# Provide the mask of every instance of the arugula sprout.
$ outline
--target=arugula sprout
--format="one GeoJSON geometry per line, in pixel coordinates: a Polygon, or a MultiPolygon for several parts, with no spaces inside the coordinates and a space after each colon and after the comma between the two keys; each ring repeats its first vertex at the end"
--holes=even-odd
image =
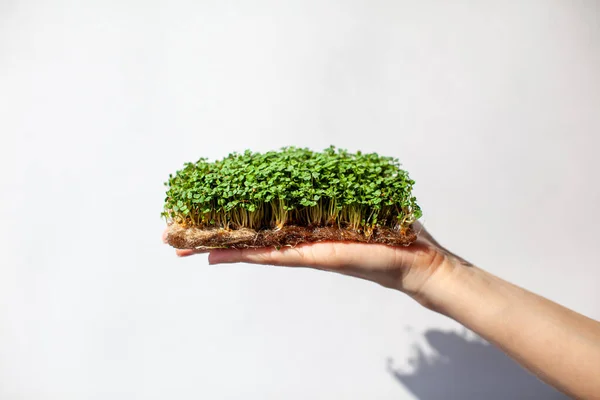
{"type": "Polygon", "coordinates": [[[168,188],[162,215],[167,221],[187,226],[196,226],[202,228],[249,229],[281,228],[286,225],[313,226],[339,226],[369,233],[378,226],[404,230],[423,215],[411,192],[414,183],[395,158],[380,156],[376,154],[351,153],[331,146],[322,152],[315,152],[305,148],[286,147],[278,151],[257,153],[247,150],[243,153],[232,153],[223,159],[211,162],[203,157],[195,163],[188,163],[165,183],[168,188]]]}

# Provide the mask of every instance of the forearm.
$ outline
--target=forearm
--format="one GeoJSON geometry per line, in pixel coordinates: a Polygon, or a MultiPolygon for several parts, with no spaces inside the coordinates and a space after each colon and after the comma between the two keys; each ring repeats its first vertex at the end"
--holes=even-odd
{"type": "Polygon", "coordinates": [[[456,320],[504,350],[507,354],[548,383],[571,396],[587,399],[600,399],[600,323],[509,283],[476,267],[466,267],[461,265],[450,267],[436,275],[427,285],[424,301],[430,308],[456,320]]]}

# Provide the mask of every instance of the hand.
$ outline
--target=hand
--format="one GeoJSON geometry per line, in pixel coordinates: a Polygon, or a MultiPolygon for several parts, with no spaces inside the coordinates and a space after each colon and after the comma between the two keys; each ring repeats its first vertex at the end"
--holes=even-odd
{"type": "MultiPolygon", "coordinates": [[[[219,249],[210,251],[209,264],[236,263],[240,262],[254,264],[295,267],[306,267],[340,273],[373,281],[385,287],[401,290],[417,300],[423,305],[428,306],[426,290],[433,279],[455,268],[468,263],[440,246],[420,224],[416,223],[413,227],[419,234],[417,241],[407,247],[393,247],[380,244],[371,244],[347,242],[323,242],[303,244],[296,247],[285,247],[278,250],[272,248],[250,249],[219,249]]],[[[178,256],[188,256],[207,251],[177,250],[178,256]]]]}
{"type": "MultiPolygon", "coordinates": [[[[418,223],[413,225],[419,235],[417,241],[407,247],[393,247],[377,244],[364,244],[345,242],[320,242],[276,250],[271,248],[238,250],[224,249],[210,251],[209,264],[245,262],[246,263],[296,267],[306,267],[335,272],[370,280],[386,287],[401,290],[429,309],[439,312],[457,321],[497,346],[538,377],[574,398],[596,399],[600,389],[600,362],[600,323],[525,290],[472,265],[442,247],[418,223]]],[[[179,256],[188,256],[201,252],[192,250],[176,250],[179,256]]]]}

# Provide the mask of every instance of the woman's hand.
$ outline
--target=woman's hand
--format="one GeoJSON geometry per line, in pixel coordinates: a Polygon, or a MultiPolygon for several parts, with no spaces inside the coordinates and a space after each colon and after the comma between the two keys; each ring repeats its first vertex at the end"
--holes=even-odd
{"type": "MultiPolygon", "coordinates": [[[[345,242],[323,242],[300,245],[296,247],[285,247],[278,250],[273,248],[255,249],[221,249],[209,251],[209,264],[235,263],[239,262],[280,266],[305,267],[340,273],[369,280],[386,287],[403,291],[424,305],[428,306],[428,289],[436,279],[456,268],[468,264],[442,247],[418,223],[413,226],[419,234],[417,241],[407,247],[393,247],[380,244],[372,244],[345,242]]],[[[200,252],[190,250],[176,250],[179,256],[189,256],[200,252]]]]}
{"type": "MultiPolygon", "coordinates": [[[[210,264],[241,262],[296,267],[306,267],[335,272],[370,280],[386,287],[403,291],[425,306],[459,322],[499,347],[523,366],[548,383],[574,398],[589,399],[600,399],[600,327],[600,323],[525,290],[474,266],[443,248],[418,224],[414,224],[420,238],[408,247],[393,247],[377,244],[364,244],[341,242],[322,242],[281,249],[213,250],[209,255],[210,264]]],[[[179,256],[188,256],[199,252],[191,250],[176,250],[179,256]]]]}

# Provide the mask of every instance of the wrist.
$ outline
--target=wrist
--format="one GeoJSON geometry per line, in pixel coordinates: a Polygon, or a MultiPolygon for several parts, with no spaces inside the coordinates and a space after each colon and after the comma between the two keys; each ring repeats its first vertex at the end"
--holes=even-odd
{"type": "Polygon", "coordinates": [[[474,266],[452,256],[448,256],[432,274],[422,286],[419,291],[412,296],[421,305],[431,310],[453,318],[452,311],[453,307],[460,298],[458,294],[465,292],[464,286],[470,286],[472,281],[477,279],[476,275],[480,273],[481,270],[474,266]]]}
{"type": "Polygon", "coordinates": [[[506,314],[510,309],[510,299],[516,295],[519,289],[497,277],[475,266],[467,265],[459,261],[454,261],[443,267],[427,284],[417,301],[427,308],[446,316],[479,333],[486,337],[493,339],[495,333],[489,331],[491,326],[497,328],[497,324],[506,319],[506,314]]]}

